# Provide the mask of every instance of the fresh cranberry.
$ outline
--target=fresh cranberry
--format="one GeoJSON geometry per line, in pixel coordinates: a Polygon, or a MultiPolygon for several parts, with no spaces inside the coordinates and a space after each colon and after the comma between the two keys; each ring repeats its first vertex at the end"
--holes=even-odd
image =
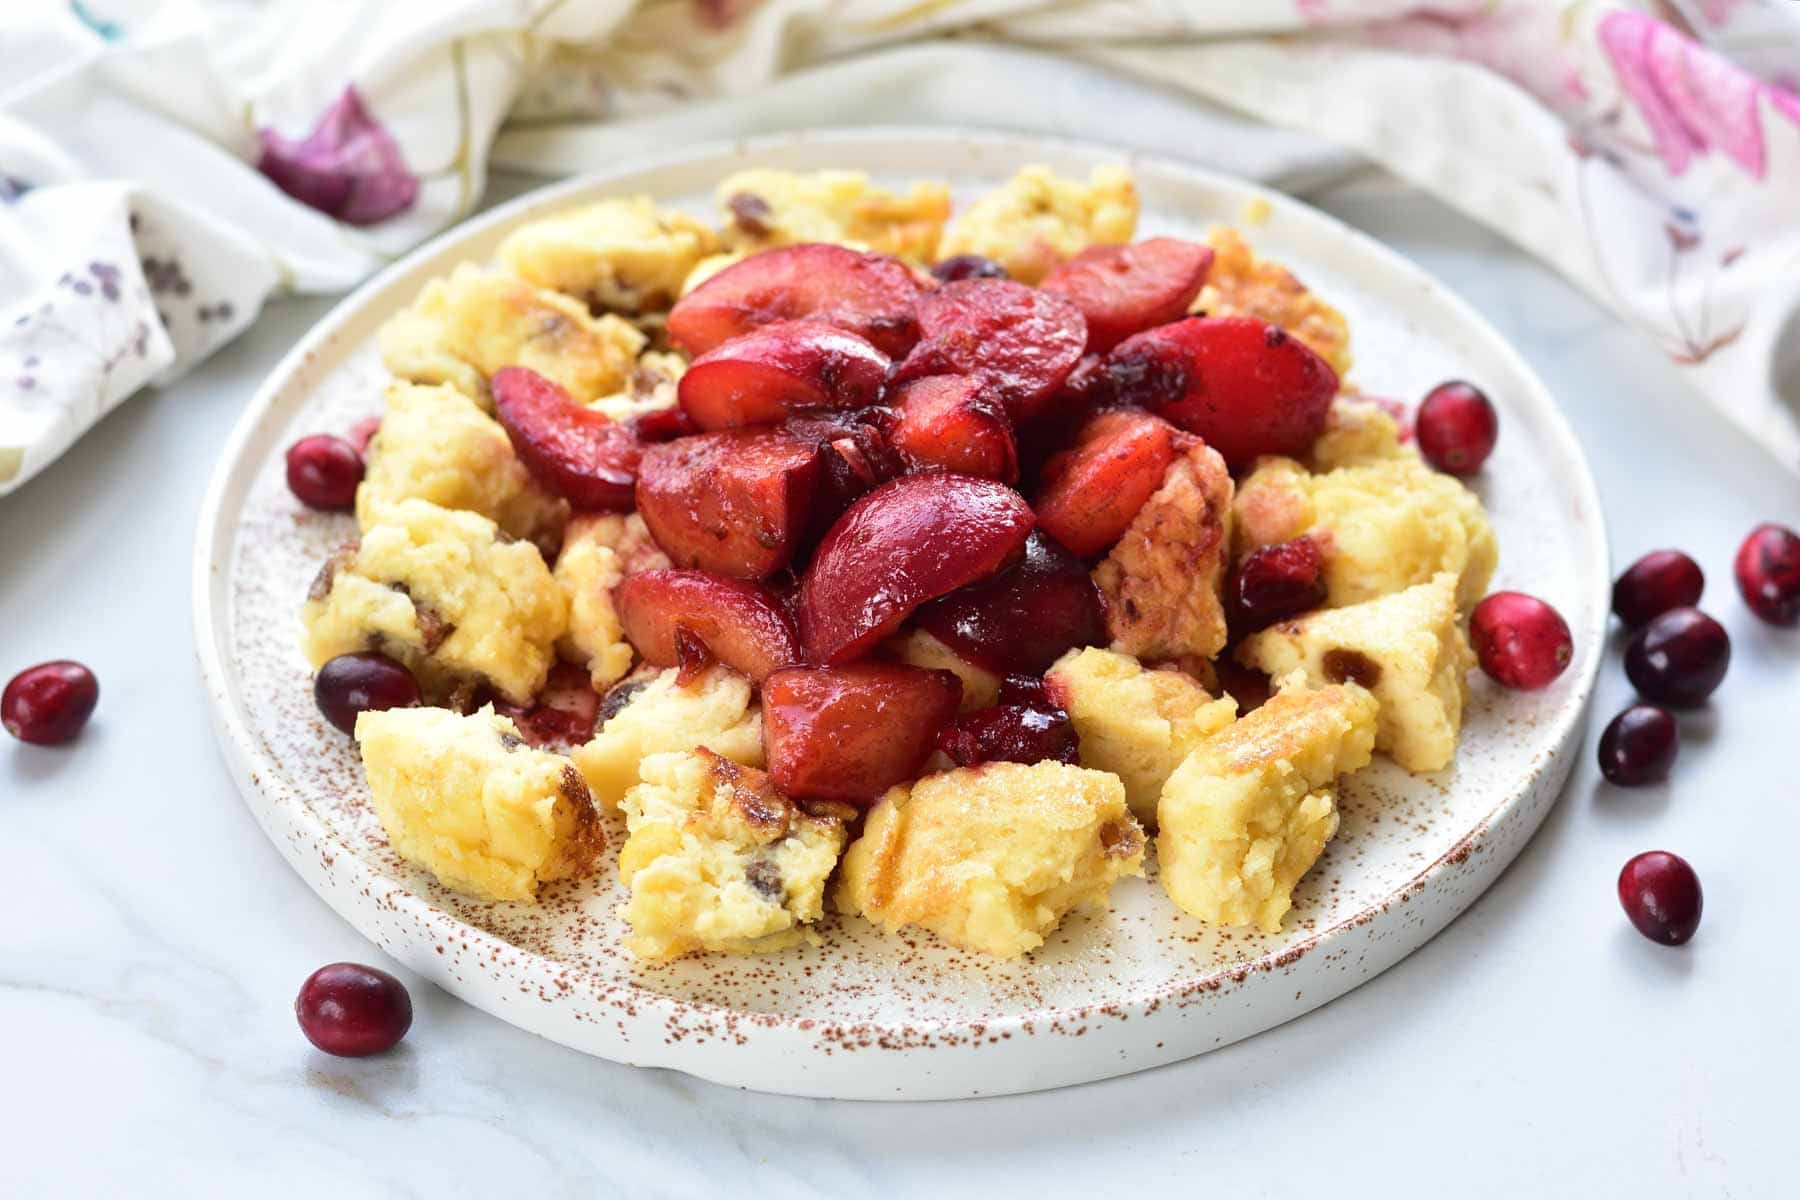
{"type": "Polygon", "coordinates": [[[1641,694],[1658,703],[1690,708],[1704,702],[1724,679],[1732,652],[1728,634],[1717,621],[1694,607],[1679,607],[1658,615],[1635,635],[1625,651],[1625,667],[1628,678],[1641,694]]]}
{"type": "Polygon", "coordinates": [[[1766,522],[1754,529],[1741,545],[1735,559],[1735,574],[1742,595],[1754,614],[1773,625],[1791,626],[1800,621],[1800,534],[1789,528],[1766,522]]]}
{"type": "Polygon", "coordinates": [[[1316,540],[1304,537],[1285,543],[1262,546],[1249,553],[1230,585],[1231,627],[1235,633],[1250,633],[1323,604],[1327,596],[1322,553],[1316,540]]]}
{"type": "Polygon", "coordinates": [[[938,748],[960,766],[973,766],[985,762],[1004,761],[1030,764],[1048,760],[1075,763],[1078,752],[1078,737],[1066,712],[1059,709],[1020,704],[999,704],[958,716],[938,735],[938,748]]]}
{"type": "Polygon", "coordinates": [[[1003,677],[998,692],[997,703],[1042,708],[1055,708],[1054,704],[1050,701],[1047,688],[1041,676],[1021,674],[1008,674],[1003,677]]]}
{"type": "Polygon", "coordinates": [[[356,490],[363,478],[364,466],[362,456],[351,442],[333,435],[315,434],[300,439],[289,448],[286,455],[286,478],[291,491],[304,503],[313,508],[323,510],[349,510],[354,506],[356,490]]]}
{"type": "Polygon", "coordinates": [[[973,254],[964,254],[939,261],[932,268],[932,274],[942,282],[947,283],[979,278],[1009,279],[1007,270],[997,262],[984,256],[973,254]]]}
{"type": "Polygon", "coordinates": [[[368,447],[374,436],[378,433],[383,419],[377,415],[363,418],[353,425],[348,434],[348,440],[360,455],[367,455],[368,447]]]}
{"type": "Polygon", "coordinates": [[[1509,688],[1535,689],[1545,687],[1562,673],[1572,659],[1572,634],[1561,615],[1544,601],[1523,593],[1506,591],[1491,594],[1476,605],[1471,617],[1471,639],[1479,664],[1488,675],[1509,688]]]}
{"type": "Polygon", "coordinates": [[[1438,470],[1458,476],[1469,476],[1478,472],[1493,450],[1498,432],[1496,411],[1484,393],[1467,382],[1450,381],[1433,388],[1421,402],[1414,424],[1417,442],[1425,459],[1438,470]]]}
{"type": "Polygon", "coordinates": [[[97,679],[87,667],[73,661],[59,660],[30,667],[13,677],[0,696],[0,722],[9,733],[22,741],[42,745],[54,745],[68,742],[77,736],[95,709],[98,697],[97,679]]]}
{"type": "Polygon", "coordinates": [[[295,1013],[304,1035],[320,1050],[340,1057],[359,1057],[382,1053],[397,1044],[411,1027],[413,1011],[406,987],[392,975],[375,968],[343,961],[319,968],[303,983],[295,1002],[295,1013]]]}
{"type": "Polygon", "coordinates": [[[357,716],[362,712],[415,706],[421,703],[421,690],[411,671],[398,662],[378,652],[359,652],[340,655],[329,660],[320,668],[314,683],[315,703],[328,721],[345,733],[354,734],[357,716]]]}
{"type": "Polygon", "coordinates": [[[1606,727],[1599,742],[1598,757],[1601,772],[1607,780],[1620,786],[1637,786],[1665,779],[1677,756],[1679,742],[1676,721],[1667,709],[1651,704],[1635,704],[1620,712],[1606,727]]]}
{"type": "Polygon", "coordinates": [[[1682,945],[1692,938],[1701,919],[1703,904],[1701,885],[1692,867],[1681,857],[1665,851],[1649,851],[1635,856],[1625,864],[1618,878],[1617,888],[1620,901],[1631,923],[1647,938],[1664,945],[1682,945]]]}
{"type": "Polygon", "coordinates": [[[1628,629],[1635,630],[1669,609],[1697,604],[1704,589],[1704,575],[1699,565],[1689,556],[1678,550],[1657,550],[1644,555],[1629,566],[1616,580],[1612,594],[1612,609],[1628,629]]]}

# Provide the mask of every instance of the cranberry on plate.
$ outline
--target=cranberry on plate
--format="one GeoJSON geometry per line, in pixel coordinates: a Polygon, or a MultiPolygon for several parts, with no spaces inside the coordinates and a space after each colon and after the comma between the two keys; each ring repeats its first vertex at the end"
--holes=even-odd
{"type": "Polygon", "coordinates": [[[296,1016],[303,1033],[319,1050],[341,1057],[359,1057],[382,1053],[397,1044],[411,1027],[413,1013],[409,994],[401,981],[383,971],[360,964],[341,962],[323,966],[305,980],[295,1002],[296,1016]]]}
{"type": "Polygon", "coordinates": [[[1250,553],[1231,582],[1228,597],[1233,633],[1244,634],[1258,631],[1286,618],[1323,605],[1327,595],[1322,552],[1314,539],[1304,536],[1289,542],[1263,546],[1250,553]]]}
{"type": "Polygon", "coordinates": [[[1491,594],[1476,605],[1471,617],[1471,639],[1479,664],[1488,675],[1509,688],[1536,689],[1548,685],[1564,671],[1572,658],[1572,635],[1562,616],[1546,602],[1523,593],[1506,591],[1491,594]]]}
{"type": "Polygon", "coordinates": [[[1660,614],[1636,634],[1625,651],[1625,670],[1633,686],[1647,699],[1678,707],[1692,707],[1703,703],[1722,682],[1729,664],[1731,651],[1730,638],[1721,624],[1695,607],[1679,607],[1660,614]]]}
{"type": "Polygon", "coordinates": [[[330,659],[319,670],[314,683],[315,702],[326,719],[343,732],[354,734],[357,715],[364,711],[416,706],[421,703],[421,692],[415,677],[407,667],[383,654],[373,651],[342,654],[330,659]]]}
{"type": "Polygon", "coordinates": [[[73,661],[57,660],[30,667],[13,677],[0,696],[0,722],[11,735],[25,742],[42,745],[64,744],[76,737],[95,709],[98,697],[98,680],[88,668],[73,661]]]}
{"type": "Polygon", "coordinates": [[[1617,889],[1622,908],[1637,930],[1652,941],[1671,946],[1684,944],[1692,938],[1701,919],[1703,904],[1701,885],[1693,869],[1683,858],[1665,851],[1648,851],[1632,858],[1624,866],[1618,878],[1617,889]]]}
{"type": "Polygon", "coordinates": [[[1657,550],[1645,554],[1630,565],[1616,580],[1612,594],[1612,610],[1628,629],[1635,630],[1662,613],[1673,608],[1697,605],[1704,589],[1704,575],[1699,565],[1689,555],[1677,550],[1657,550]]]}
{"type": "Polygon", "coordinates": [[[313,434],[296,441],[286,452],[286,479],[292,493],[309,507],[326,511],[349,510],[354,506],[356,490],[364,475],[364,462],[355,445],[343,438],[327,434],[313,434]]]}
{"type": "Polygon", "coordinates": [[[931,272],[939,281],[947,283],[982,278],[1005,279],[1009,277],[1005,268],[995,260],[976,254],[963,254],[941,260],[932,266],[931,272]]]}
{"type": "Polygon", "coordinates": [[[1605,727],[1598,745],[1598,760],[1603,775],[1608,781],[1621,786],[1636,786],[1665,779],[1678,754],[1679,736],[1675,718],[1666,708],[1649,704],[1634,704],[1621,712],[1605,727]]]}
{"type": "Polygon", "coordinates": [[[1498,428],[1496,411],[1484,393],[1464,381],[1450,381],[1434,387],[1421,403],[1414,422],[1416,440],[1423,456],[1436,469],[1456,476],[1471,476],[1479,471],[1493,450],[1497,440],[1498,428]]]}
{"type": "Polygon", "coordinates": [[[1734,571],[1741,593],[1754,614],[1766,622],[1789,627],[1800,621],[1800,534],[1789,528],[1767,522],[1754,529],[1741,545],[1735,558],[1734,571]]]}

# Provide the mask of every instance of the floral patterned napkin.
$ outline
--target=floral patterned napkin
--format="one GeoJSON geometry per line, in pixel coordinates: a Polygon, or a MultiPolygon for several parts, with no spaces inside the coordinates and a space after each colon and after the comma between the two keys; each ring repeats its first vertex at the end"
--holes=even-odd
{"type": "Polygon", "coordinates": [[[1359,153],[1515,239],[1640,329],[1718,410],[1800,471],[1800,1],[1684,0],[1661,4],[1546,0],[1002,0],[452,0],[424,5],[345,0],[331,20],[302,0],[247,6],[227,0],[49,0],[0,10],[0,495],[41,470],[106,412],[143,386],[171,381],[244,328],[274,291],[341,291],[477,204],[490,158],[550,173],[601,167],[631,152],[799,125],[944,122],[1033,130],[1179,154],[1295,188],[1359,153]]]}

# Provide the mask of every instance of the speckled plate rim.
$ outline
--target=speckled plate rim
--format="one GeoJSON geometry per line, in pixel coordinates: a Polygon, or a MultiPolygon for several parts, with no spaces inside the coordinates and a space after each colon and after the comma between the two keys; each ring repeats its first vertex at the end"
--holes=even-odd
{"type": "MultiPolygon", "coordinates": [[[[358,857],[307,807],[262,781],[277,769],[249,725],[228,666],[228,571],[234,517],[264,457],[251,452],[307,394],[300,381],[313,361],[381,293],[425,262],[527,214],[630,178],[713,160],[743,160],[800,146],[842,148],[872,170],[885,145],[937,144],[958,158],[976,154],[1012,164],[1045,160],[1128,161],[1136,169],[1260,199],[1287,219],[1309,221],[1380,263],[1488,345],[1524,387],[1513,406],[1523,406],[1569,471],[1569,498],[1602,594],[1609,575],[1603,509],[1579,442],[1534,370],[1465,302],[1399,254],[1306,204],[1247,181],[1179,162],[1088,143],[958,129],[889,127],[796,133],[696,145],[631,160],[527,193],[446,232],[384,270],[336,306],[275,366],[226,440],[199,512],[193,563],[195,635],[200,671],[223,755],[245,801],[290,864],[327,903],[396,959],[463,999],[519,1027],[617,1062],[678,1069],[720,1083],[787,1094],[852,1099],[937,1099],[1025,1092],[1115,1076],[1190,1057],[1283,1023],[1357,986],[1410,954],[1474,901],[1522,849],[1559,795],[1584,732],[1601,656],[1585,653],[1545,734],[1550,744],[1531,775],[1475,823],[1454,846],[1376,903],[1259,959],[1105,1003],[1048,1009],[993,1023],[831,1025],[701,1004],[634,987],[619,988],[522,950],[411,893],[358,857]],[[509,961],[508,982],[447,969],[442,946],[454,938],[467,952],[509,961]],[[1195,1005],[1214,1009],[1206,1022],[1157,1020],[1195,1005]],[[1356,965],[1328,977],[1317,967],[1326,958],[1356,965]],[[1032,1033],[1072,1034],[1048,1045],[1032,1033]]],[[[1606,604],[1600,594],[1575,634],[1578,646],[1604,643],[1606,604]]]]}

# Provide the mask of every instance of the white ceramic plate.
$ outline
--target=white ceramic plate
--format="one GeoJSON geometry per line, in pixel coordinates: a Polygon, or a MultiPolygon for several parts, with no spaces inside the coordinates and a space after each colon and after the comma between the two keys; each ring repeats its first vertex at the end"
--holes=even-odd
{"type": "Polygon", "coordinates": [[[282,449],[303,432],[343,429],[379,409],[384,376],[374,347],[376,328],[429,280],[464,260],[486,261],[511,228],[552,208],[608,194],[642,192],[702,212],[717,180],[743,166],[863,168],[886,182],[947,177],[963,202],[1030,162],[1075,174],[1128,156],[1098,148],[990,135],[890,130],[774,139],[695,149],[532,193],[446,234],[344,300],[281,364],[250,404],[226,447],[200,516],[195,565],[197,646],[223,752],[249,806],[297,871],[345,918],[409,967],[500,1018],[589,1053],[628,1063],[672,1067],[720,1082],[776,1092],[849,1098],[942,1098],[1026,1091],[1117,1075],[1194,1055],[1268,1028],[1329,1000],[1401,960],[1475,900],[1530,837],[1559,792],[1580,739],[1603,639],[1608,571],[1601,507],[1579,446],[1539,379],[1472,309],[1397,255],[1319,212],[1245,182],[1155,159],[1133,159],[1145,207],[1140,234],[1196,235],[1212,221],[1242,222],[1248,201],[1267,201],[1268,219],[1244,228],[1257,248],[1286,263],[1349,316],[1362,388],[1411,399],[1447,376],[1478,380],[1502,411],[1500,447],[1478,483],[1503,546],[1497,587],[1519,587],[1550,599],[1574,628],[1576,661],[1543,693],[1504,693],[1479,678],[1455,767],[1418,779],[1381,760],[1341,788],[1341,831],[1301,887],[1280,935],[1215,930],[1176,912],[1154,880],[1120,884],[1110,915],[1072,918],[1026,961],[1001,964],[947,948],[929,936],[883,937],[858,919],[827,917],[823,946],[755,957],[707,956],[647,968],[623,952],[613,863],[589,880],[549,888],[538,906],[475,903],[445,891],[392,855],[373,817],[352,742],[318,718],[298,642],[298,605],[320,561],[355,532],[351,518],[305,512],[283,486],[282,449]]]}

